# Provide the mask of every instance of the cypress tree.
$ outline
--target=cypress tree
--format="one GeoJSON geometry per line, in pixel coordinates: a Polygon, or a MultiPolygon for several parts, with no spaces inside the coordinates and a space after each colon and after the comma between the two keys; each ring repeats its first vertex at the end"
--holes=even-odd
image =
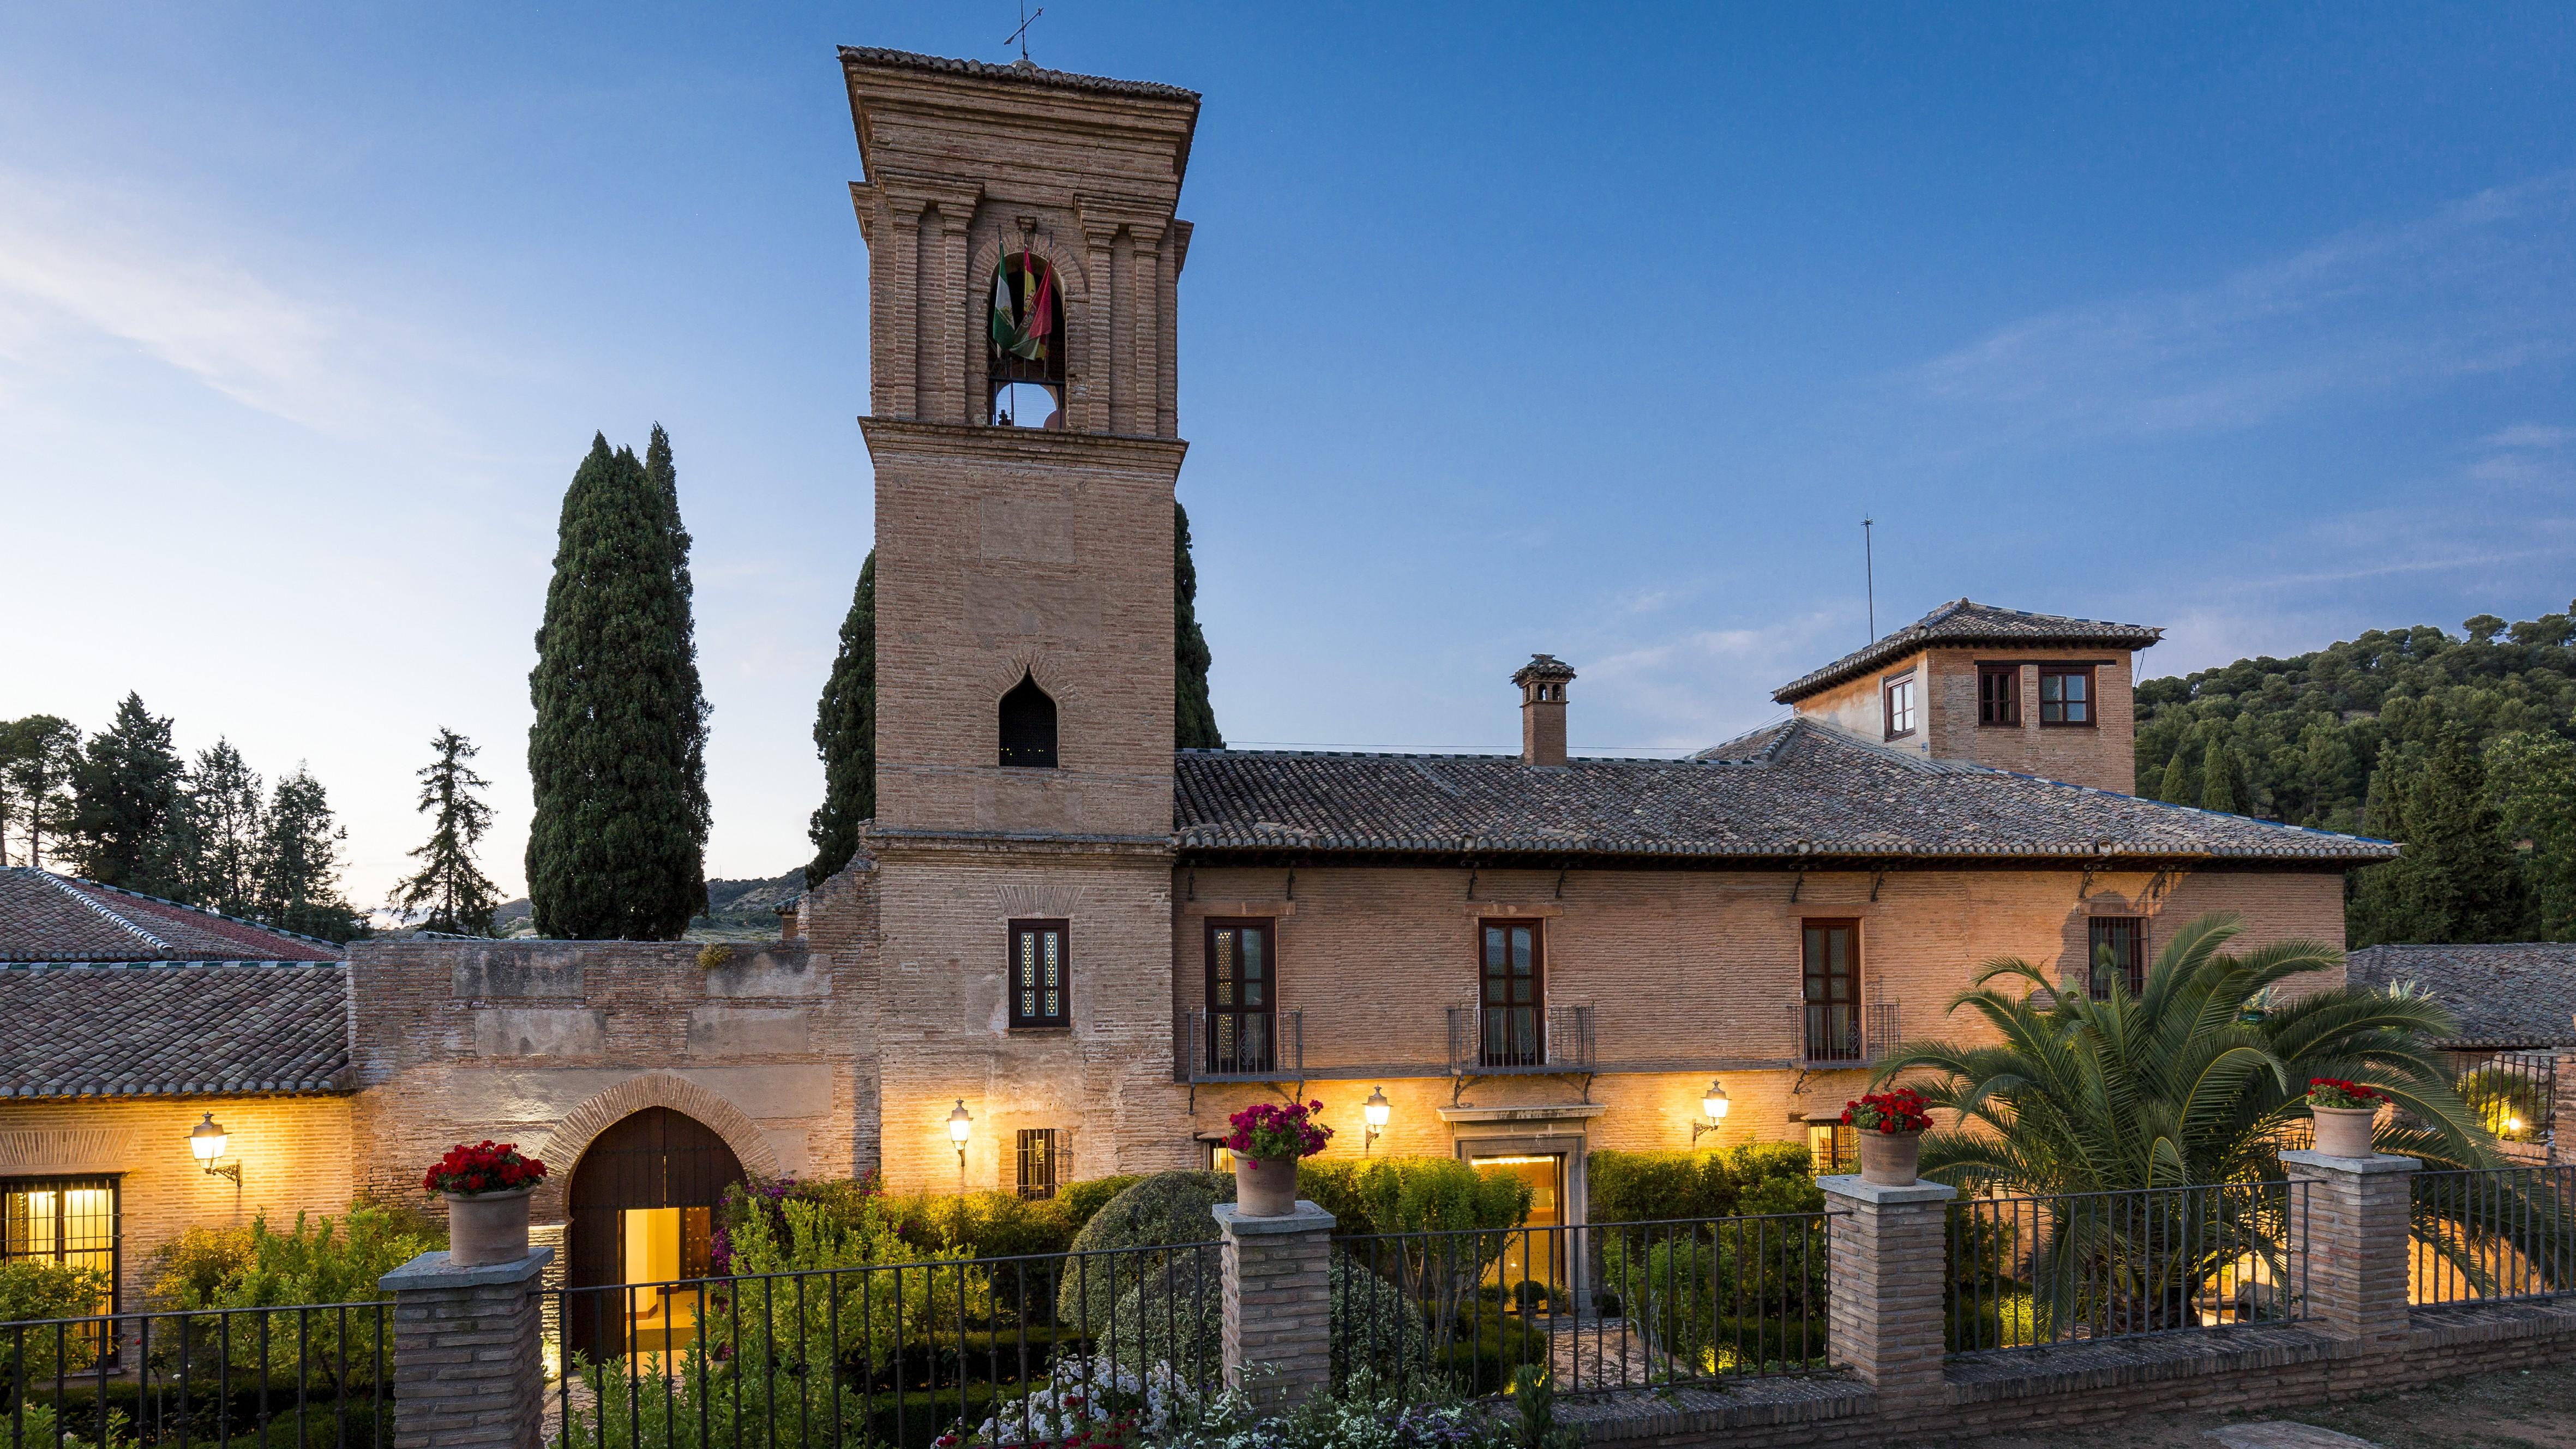
{"type": "Polygon", "coordinates": [[[809,837],[817,853],[804,869],[807,887],[817,886],[847,865],[858,849],[860,827],[873,817],[875,805],[874,698],[875,679],[874,550],[870,550],[860,570],[851,606],[840,629],[838,653],[819,701],[813,737],[825,770],[825,799],[810,817],[809,837]]]}
{"type": "Polygon", "coordinates": [[[706,714],[695,665],[685,547],[666,453],[658,481],[629,448],[612,451],[597,435],[563,499],[556,559],[530,681],[535,714],[528,751],[535,807],[525,861],[535,926],[540,936],[675,940],[705,907],[704,850],[709,818],[702,777],[706,714]]]}
{"type": "Polygon", "coordinates": [[[416,773],[422,784],[417,810],[433,815],[433,836],[408,854],[422,862],[420,871],[397,884],[390,908],[405,919],[426,908],[417,925],[422,929],[462,935],[491,936],[498,889],[479,869],[473,850],[489,829],[494,812],[473,793],[490,783],[466,763],[480,751],[468,738],[442,727],[430,742],[437,758],[416,773]]]}
{"type": "Polygon", "coordinates": [[[711,805],[706,791],[704,754],[710,709],[703,692],[694,639],[694,592],[689,560],[693,541],[682,523],[672,450],[665,429],[657,422],[651,431],[646,458],[647,477],[661,503],[666,540],[672,559],[672,573],[681,615],[683,659],[678,687],[694,723],[687,764],[688,785],[695,822],[695,838],[701,849],[711,830],[711,805]]]}
{"type": "Polygon", "coordinates": [[[2191,772],[2186,741],[2175,748],[2159,779],[2156,798],[2166,803],[2187,805],[2193,803],[2191,772]]]}
{"type": "Polygon", "coordinates": [[[68,846],[75,868],[90,879],[154,895],[177,896],[183,892],[172,850],[171,832],[184,766],[171,746],[171,720],[152,716],[137,694],[131,692],[119,705],[110,727],[89,739],[73,776],[74,802],[68,846]]]}
{"type": "Polygon", "coordinates": [[[2356,942],[2473,943],[2519,940],[2531,924],[2530,897],[2500,814],[2487,789],[2486,773],[2477,750],[2456,736],[2440,745],[2421,766],[2387,782],[2387,792],[2398,797],[2405,852],[2398,860],[2363,871],[2352,903],[2356,942]]]}
{"type": "Polygon", "coordinates": [[[1208,674],[1213,658],[1195,615],[1196,577],[1186,510],[1175,500],[1174,577],[1176,664],[1176,747],[1223,749],[1209,696],[1208,674]]]}
{"type": "Polygon", "coordinates": [[[2203,781],[2200,808],[2214,812],[2242,813],[2245,805],[2238,784],[2232,752],[2224,740],[2213,739],[2204,753],[2202,768],[2203,781]]]}

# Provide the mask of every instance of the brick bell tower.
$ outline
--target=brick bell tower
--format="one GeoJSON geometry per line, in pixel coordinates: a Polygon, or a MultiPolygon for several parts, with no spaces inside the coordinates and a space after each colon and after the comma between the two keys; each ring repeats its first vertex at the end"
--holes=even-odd
{"type": "Polygon", "coordinates": [[[876,480],[877,814],[865,847],[875,863],[877,1039],[873,1072],[881,1170],[897,1186],[1016,1186],[1038,1172],[1060,1180],[1187,1164],[1191,1149],[1172,1083],[1170,846],[1174,735],[1173,491],[1186,447],[1176,436],[1175,291],[1191,229],[1174,216],[1200,100],[1183,88],[847,47],[841,54],[866,179],[850,188],[869,258],[871,414],[861,421],[876,480]],[[962,1157],[949,1125],[957,1107],[968,1115],[962,1157]]]}

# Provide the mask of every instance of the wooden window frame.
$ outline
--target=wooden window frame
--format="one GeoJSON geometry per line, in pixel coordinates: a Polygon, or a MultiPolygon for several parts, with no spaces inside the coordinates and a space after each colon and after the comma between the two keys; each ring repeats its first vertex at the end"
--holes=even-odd
{"type": "Polygon", "coordinates": [[[1891,740],[1911,737],[1919,731],[1923,704],[1922,692],[1917,685],[1922,673],[1918,670],[1910,670],[1903,675],[1884,677],[1881,681],[1884,739],[1891,740]],[[1907,722],[1903,729],[1897,728],[1896,694],[1901,689],[1908,691],[1907,722]]]}
{"type": "Polygon", "coordinates": [[[1072,1026],[1070,938],[1068,921],[1062,918],[1034,918],[1009,921],[1006,938],[1005,984],[1010,1028],[1013,1032],[1067,1030],[1072,1026]],[[1046,989],[1042,981],[1033,981],[1024,988],[1018,976],[1024,939],[1052,931],[1057,936],[1062,977],[1059,987],[1058,1011],[1050,1015],[1043,1010],[1044,999],[1040,995],[1030,1011],[1023,1012],[1023,989],[1040,994],[1046,989]]]}
{"type": "Polygon", "coordinates": [[[2148,918],[2140,916],[2090,916],[2087,921],[2084,974],[2086,992],[2095,1000],[2107,999],[2108,995],[2099,972],[2098,953],[2104,942],[2097,940],[2097,932],[2107,923],[2125,924],[2132,928],[2127,961],[2114,963],[2123,971],[2124,981],[2132,998],[2142,995],[2148,964],[2148,918]]]}
{"type": "Polygon", "coordinates": [[[1211,1072],[1231,1073],[1240,1068],[1243,1058],[1238,1054],[1235,1067],[1219,1067],[1216,1020],[1220,1014],[1237,1017],[1256,1016],[1265,1019],[1267,1048],[1249,1069],[1257,1072],[1276,1071],[1280,1050],[1278,1034],[1280,978],[1277,921],[1275,917],[1208,917],[1203,924],[1203,1006],[1207,1014],[1208,1034],[1200,1049],[1211,1072]],[[1263,941],[1265,1002],[1258,1007],[1217,1005],[1217,932],[1227,930],[1260,932],[1263,941]]]}
{"type": "Polygon", "coordinates": [[[1060,1186],[1062,1137],[1057,1128],[1018,1128],[1016,1135],[1017,1193],[1022,1200],[1040,1201],[1054,1198],[1060,1186]]]}
{"type": "Polygon", "coordinates": [[[1978,677],[1978,723],[1981,728],[2020,728],[2023,722],[2019,687],[2023,665],[2019,662],[2007,663],[1981,662],[1976,665],[1978,677]],[[1998,692],[1990,692],[1989,680],[2003,680],[2006,686],[1998,692]],[[1991,706],[1999,700],[2003,706],[2000,718],[1995,717],[1991,706]]]}
{"type": "Polygon", "coordinates": [[[2099,706],[2098,679],[2099,662],[2066,662],[2038,664],[2039,724],[2042,728],[2076,728],[2089,729],[2098,727],[2099,706]],[[2052,678],[2081,677],[2084,681],[2083,720],[2069,720],[2062,717],[2066,702],[2062,697],[2055,703],[2062,716],[2054,721],[2048,717],[2051,703],[2047,698],[2048,681],[2052,678]]]}
{"type": "MultiPolygon", "coordinates": [[[[111,1326],[122,1311],[123,1243],[123,1173],[45,1173],[0,1177],[0,1194],[52,1192],[56,1199],[52,1229],[54,1246],[49,1256],[32,1252],[8,1235],[5,1216],[0,1216],[0,1262],[41,1261],[65,1264],[85,1258],[99,1250],[70,1248],[65,1241],[72,1227],[66,1197],[72,1191],[103,1189],[107,1195],[107,1291],[104,1311],[111,1326]]],[[[121,1365],[116,1333],[108,1333],[97,1363],[112,1369],[121,1365]]],[[[100,1345],[100,1325],[88,1324],[71,1329],[73,1338],[84,1338],[93,1346],[100,1345]]]]}
{"type": "MultiPolygon", "coordinates": [[[[1802,917],[1799,921],[1799,967],[1802,1038],[1800,1044],[1801,1061],[1861,1061],[1867,1059],[1864,1011],[1865,960],[1861,919],[1847,917],[1802,917]],[[1807,948],[1809,932],[1842,928],[1848,932],[1850,1001],[1836,1002],[1828,995],[1821,1000],[1810,995],[1810,981],[1818,976],[1807,968],[1807,948]],[[1854,1047],[1850,1054],[1817,1051],[1818,1041],[1829,1041],[1834,1034],[1831,1009],[1840,1005],[1850,1010],[1849,1035],[1854,1047]]],[[[1828,983],[1833,979],[1829,967],[1820,978],[1828,983]]]]}
{"type": "Polygon", "coordinates": [[[1483,1065],[1543,1065],[1547,1060],[1547,935],[1545,918],[1521,917],[1488,917],[1477,920],[1473,946],[1476,957],[1478,1056],[1483,1065]],[[1485,932],[1497,929],[1505,932],[1505,967],[1501,978],[1507,982],[1512,979],[1508,969],[1510,931],[1525,928],[1530,934],[1532,1000],[1525,1005],[1508,1002],[1497,1008],[1485,1000],[1490,968],[1485,959],[1485,932]],[[1524,1054],[1506,1047],[1500,1052],[1486,1030],[1488,1012],[1527,1009],[1531,1014],[1531,1063],[1517,1060],[1524,1054]]]}

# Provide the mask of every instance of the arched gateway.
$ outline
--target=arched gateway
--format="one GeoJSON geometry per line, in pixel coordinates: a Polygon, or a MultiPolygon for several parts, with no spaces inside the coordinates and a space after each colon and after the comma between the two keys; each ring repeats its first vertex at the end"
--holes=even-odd
{"type": "Polygon", "coordinates": [[[672,1108],[653,1106],[619,1119],[592,1139],[573,1170],[567,1194],[567,1288],[565,1339],[568,1349],[598,1362],[636,1352],[684,1351],[696,1337],[697,1291],[625,1284],[657,1285],[709,1276],[713,1228],[726,1187],[746,1180],[742,1164],[723,1138],[705,1124],[672,1108]]]}

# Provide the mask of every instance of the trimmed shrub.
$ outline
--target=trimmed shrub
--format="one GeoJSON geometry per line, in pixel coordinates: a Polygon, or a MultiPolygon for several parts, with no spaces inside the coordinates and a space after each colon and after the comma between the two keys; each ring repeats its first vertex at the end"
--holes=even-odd
{"type": "MultiPolygon", "coordinates": [[[[1169,1364],[1184,1382],[1217,1382],[1222,1370],[1222,1281],[1215,1261],[1179,1255],[1125,1290],[1116,1301],[1114,1322],[1095,1325],[1099,1346],[1122,1366],[1141,1373],[1156,1363],[1169,1364]]],[[[1421,1314],[1394,1285],[1374,1275],[1347,1254],[1335,1250],[1330,1263],[1330,1315],[1333,1370],[1337,1379],[1357,1363],[1392,1374],[1423,1361],[1429,1334],[1421,1314]]]]}
{"type": "MultiPolygon", "coordinates": [[[[1205,1170],[1179,1170],[1150,1175],[1117,1193],[1093,1213],[1070,1243],[1073,1252],[1160,1247],[1217,1241],[1219,1234],[1210,1207],[1235,1200],[1233,1176],[1205,1170]]],[[[1133,1254],[1118,1258],[1081,1259],[1067,1265],[1058,1296],[1058,1323],[1098,1329],[1105,1326],[1122,1293],[1162,1267],[1163,1254],[1133,1254]]]]}
{"type": "Polygon", "coordinates": [[[1059,1187],[1055,1200],[1068,1223],[1067,1245],[1099,1210],[1127,1188],[1143,1180],[1144,1174],[1124,1174],[1072,1183],[1059,1187]]]}
{"type": "Polygon", "coordinates": [[[1753,1213],[1818,1210],[1822,1204],[1821,1192],[1814,1188],[1808,1151],[1796,1143],[1757,1142],[1717,1151],[1594,1151],[1587,1160],[1591,1222],[1604,1223],[1723,1217],[1753,1213]]]}
{"type": "Polygon", "coordinates": [[[1306,1160],[1299,1163],[1299,1194],[1335,1216],[1337,1235],[1514,1227],[1525,1222],[1534,1197],[1527,1183],[1501,1170],[1480,1171],[1455,1158],[1421,1155],[1368,1159],[1306,1160]]]}

